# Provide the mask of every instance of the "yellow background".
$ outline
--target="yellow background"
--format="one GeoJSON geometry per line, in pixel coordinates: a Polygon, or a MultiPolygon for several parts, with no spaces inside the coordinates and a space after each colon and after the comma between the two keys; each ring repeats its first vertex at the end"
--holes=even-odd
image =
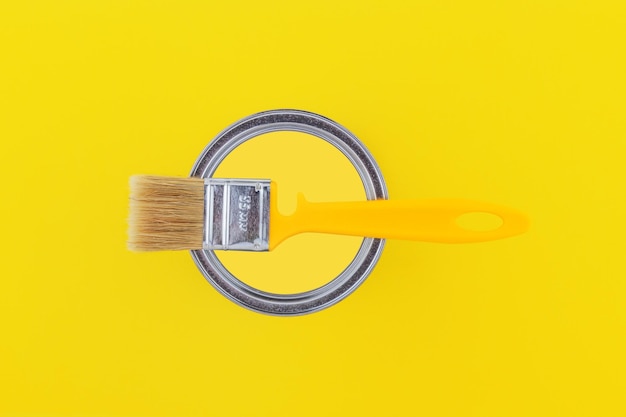
{"type": "Polygon", "coordinates": [[[356,415],[493,416],[621,416],[625,414],[625,211],[625,8],[620,1],[262,1],[4,1],[0,7],[0,173],[2,177],[2,260],[0,269],[0,416],[333,416],[356,415]],[[484,244],[452,246],[389,241],[376,270],[353,295],[330,309],[304,317],[276,318],[247,311],[225,299],[203,280],[187,253],[133,254],[125,249],[129,174],[142,173],[185,175],[205,144],[225,126],[256,111],[288,107],[318,112],[348,127],[366,143],[383,170],[392,198],[465,197],[505,204],[527,211],[534,223],[531,232],[518,238],[484,244]]]}

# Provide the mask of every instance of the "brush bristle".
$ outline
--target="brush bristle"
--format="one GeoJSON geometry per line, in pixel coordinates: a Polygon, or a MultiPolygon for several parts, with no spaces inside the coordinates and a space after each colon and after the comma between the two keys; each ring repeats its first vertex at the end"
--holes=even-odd
{"type": "Polygon", "coordinates": [[[188,250],[201,249],[203,241],[204,213],[204,180],[199,178],[184,178],[153,176],[133,176],[130,180],[130,204],[128,248],[133,251],[188,250]]]}

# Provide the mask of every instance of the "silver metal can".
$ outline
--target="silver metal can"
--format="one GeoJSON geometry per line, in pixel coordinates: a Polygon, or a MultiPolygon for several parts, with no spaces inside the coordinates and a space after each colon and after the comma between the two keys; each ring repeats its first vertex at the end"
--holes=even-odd
{"type": "MultiPolygon", "coordinates": [[[[207,146],[197,160],[189,175],[202,178],[211,178],[219,165],[236,147],[249,140],[263,134],[279,131],[290,131],[306,133],[326,141],[334,146],[345,155],[355,168],[361,178],[367,199],[388,199],[386,186],[381,172],[373,157],[362,142],[353,134],[345,128],[332,120],[316,114],[299,110],[273,110],[255,114],[238,121],[218,134],[207,146]]],[[[369,275],[380,258],[385,243],[383,239],[364,238],[356,255],[350,264],[336,277],[326,284],[314,290],[293,294],[279,294],[266,292],[252,287],[238,279],[226,269],[212,250],[193,250],[191,254],[197,266],[206,279],[227,298],[242,306],[255,311],[271,315],[286,316],[302,315],[318,311],[333,305],[351,294],[369,275]]]]}

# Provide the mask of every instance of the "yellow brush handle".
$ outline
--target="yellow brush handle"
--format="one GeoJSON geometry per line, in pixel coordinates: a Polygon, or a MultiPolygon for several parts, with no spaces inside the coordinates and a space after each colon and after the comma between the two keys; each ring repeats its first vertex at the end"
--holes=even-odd
{"type": "Polygon", "coordinates": [[[465,243],[486,241],[505,238],[522,233],[528,229],[528,221],[525,215],[512,209],[492,204],[459,199],[440,199],[404,201],[384,200],[349,202],[317,203],[308,202],[302,194],[299,195],[297,209],[293,215],[287,216],[282,215],[277,211],[276,194],[274,191],[270,209],[270,251],[288,237],[305,232],[314,232],[380,238],[384,238],[446,243],[465,243]],[[462,215],[476,212],[493,214],[501,218],[503,222],[501,226],[493,230],[485,231],[475,231],[464,229],[457,224],[457,219],[462,215]]]}

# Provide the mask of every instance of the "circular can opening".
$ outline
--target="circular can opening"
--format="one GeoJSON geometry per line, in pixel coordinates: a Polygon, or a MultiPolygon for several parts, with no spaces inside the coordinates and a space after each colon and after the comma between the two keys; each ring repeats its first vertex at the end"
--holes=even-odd
{"type": "MultiPolygon", "coordinates": [[[[354,201],[367,199],[358,173],[348,159],[333,145],[317,137],[301,132],[280,131],[263,134],[244,143],[231,152],[218,167],[213,176],[217,178],[266,178],[276,182],[278,195],[278,210],[285,215],[295,211],[298,191],[304,193],[309,201],[354,201]]],[[[339,275],[356,256],[362,241],[359,237],[306,233],[289,238],[270,252],[216,251],[215,254],[225,268],[240,280],[254,288],[270,293],[292,294],[310,291],[321,287],[339,275]]]]}

